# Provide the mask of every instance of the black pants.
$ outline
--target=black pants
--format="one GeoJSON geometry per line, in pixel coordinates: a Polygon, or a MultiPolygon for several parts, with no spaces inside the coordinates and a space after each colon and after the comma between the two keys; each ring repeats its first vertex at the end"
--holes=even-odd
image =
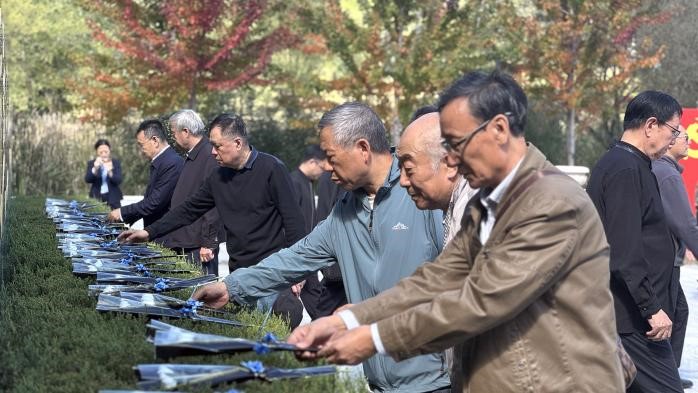
{"type": "Polygon", "coordinates": [[[680,284],[680,267],[675,265],[672,280],[672,287],[676,287],[674,295],[674,299],[675,308],[673,317],[671,318],[673,323],[672,330],[672,335],[670,341],[675,358],[677,367],[680,367],[689,313],[689,309],[686,297],[680,284]]]}
{"type": "Polygon", "coordinates": [[[672,348],[668,340],[658,341],[652,341],[646,338],[644,334],[635,332],[630,334],[620,334],[621,341],[625,349],[635,364],[637,371],[637,375],[633,383],[627,390],[628,393],[682,393],[683,390],[672,348]]]}
{"type": "Polygon", "coordinates": [[[200,248],[186,248],[182,250],[187,261],[201,267],[202,274],[213,274],[218,276],[218,248],[213,250],[214,255],[213,259],[207,262],[201,262],[200,256],[199,252],[200,248]]]}

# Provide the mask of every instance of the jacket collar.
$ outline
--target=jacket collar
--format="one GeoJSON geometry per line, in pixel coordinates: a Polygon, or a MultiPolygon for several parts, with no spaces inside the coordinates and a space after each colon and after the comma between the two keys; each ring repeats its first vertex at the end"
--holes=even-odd
{"type": "Polygon", "coordinates": [[[643,152],[633,145],[623,141],[619,140],[613,147],[621,149],[626,151],[630,153],[634,156],[642,160],[651,168],[651,159],[643,152]]]}
{"type": "Polygon", "coordinates": [[[164,152],[170,148],[169,144],[159,152],[155,155],[151,161],[151,163],[155,163],[156,160],[162,156],[163,156],[164,152]]]}
{"type": "Polygon", "coordinates": [[[678,162],[671,157],[667,155],[664,155],[657,160],[659,160],[667,163],[672,166],[680,173],[682,173],[684,169],[678,162]]]}
{"type": "Polygon", "coordinates": [[[195,161],[199,153],[207,143],[207,141],[206,136],[202,137],[200,141],[187,153],[186,158],[188,160],[195,161]]]}
{"type": "Polygon", "coordinates": [[[529,176],[533,172],[537,171],[546,167],[552,167],[552,164],[548,162],[545,156],[534,145],[527,141],[527,151],[517,170],[511,183],[501,198],[501,203],[498,203],[495,210],[498,215],[500,207],[508,203],[514,197],[513,193],[518,190],[517,186],[521,180],[529,176]]]}

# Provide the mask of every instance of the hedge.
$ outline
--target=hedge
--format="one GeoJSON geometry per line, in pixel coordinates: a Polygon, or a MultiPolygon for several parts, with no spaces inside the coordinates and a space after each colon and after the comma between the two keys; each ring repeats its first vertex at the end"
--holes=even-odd
{"type": "MultiPolygon", "coordinates": [[[[96,298],[87,295],[87,286],[94,282],[94,278],[80,278],[72,275],[70,261],[62,257],[57,247],[54,224],[44,215],[44,198],[18,197],[10,201],[7,228],[2,244],[0,270],[0,391],[13,392],[95,392],[101,389],[135,389],[137,381],[132,367],[137,364],[165,362],[154,358],[154,347],[145,341],[146,323],[149,318],[116,313],[100,313],[95,310],[96,298]]],[[[246,392],[362,392],[362,382],[337,376],[325,376],[292,381],[262,382],[255,381],[229,386],[246,392]]],[[[290,353],[274,353],[261,358],[257,355],[229,355],[190,357],[173,359],[176,363],[237,364],[244,360],[260,359],[265,365],[290,368],[308,366],[299,362],[290,353]]],[[[235,337],[260,338],[259,327],[238,328],[209,323],[184,320],[165,320],[170,324],[199,332],[229,335],[235,337]]],[[[288,327],[284,321],[272,316],[263,330],[284,338],[288,333],[288,327]]],[[[256,311],[240,311],[239,320],[259,326],[265,317],[256,311]]],[[[193,391],[210,392],[209,387],[193,391]]]]}

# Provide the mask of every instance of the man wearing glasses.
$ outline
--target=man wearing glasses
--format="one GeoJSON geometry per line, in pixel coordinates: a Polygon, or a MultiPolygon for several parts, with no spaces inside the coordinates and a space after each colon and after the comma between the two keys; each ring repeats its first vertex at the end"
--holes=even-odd
{"type": "Polygon", "coordinates": [[[611,289],[614,299],[617,329],[624,347],[636,365],[637,377],[627,392],[683,392],[671,345],[672,323],[676,304],[671,295],[671,290],[675,252],[666,218],[656,178],[651,169],[652,160],[658,159],[674,145],[680,133],[679,126],[682,108],[672,96],[656,91],[644,91],[631,100],[626,108],[622,138],[603,155],[592,172],[588,187],[588,192],[596,206],[604,226],[610,249],[611,289]]]}
{"type": "Polygon", "coordinates": [[[422,266],[391,289],[330,317],[323,318],[295,330],[288,340],[301,348],[320,347],[319,353],[302,352],[297,355],[306,358],[327,357],[330,362],[354,364],[376,353],[388,355],[399,360],[456,346],[454,355],[462,358],[462,366],[455,374],[464,380],[462,391],[472,393],[499,392],[618,392],[623,390],[622,370],[617,357],[612,295],[609,289],[608,248],[601,223],[590,199],[575,181],[558,170],[532,145],[525,142],[524,132],[528,100],[521,88],[510,76],[499,73],[471,72],[442,92],[439,104],[441,132],[447,144],[449,164],[457,167],[471,186],[481,188],[466,206],[461,229],[435,260],[422,266]]]}
{"type": "MultiPolygon", "coordinates": [[[[683,347],[689,310],[687,301],[679,281],[681,268],[687,249],[694,253],[698,253],[698,228],[689,204],[688,197],[681,174],[684,168],[678,162],[688,156],[689,138],[684,128],[680,125],[679,130],[681,131],[674,144],[663,156],[652,163],[652,168],[658,183],[666,220],[674,241],[666,246],[675,249],[676,253],[670,290],[671,301],[675,306],[671,338],[670,340],[677,367],[680,367],[683,347]]],[[[682,379],[683,388],[689,388],[693,385],[691,381],[682,379]]]]}

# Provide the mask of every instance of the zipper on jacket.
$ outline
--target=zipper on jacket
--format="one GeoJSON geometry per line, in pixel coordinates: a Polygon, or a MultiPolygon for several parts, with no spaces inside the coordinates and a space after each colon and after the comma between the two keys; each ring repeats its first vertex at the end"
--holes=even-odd
{"type": "Polygon", "coordinates": [[[373,217],[374,209],[371,209],[369,219],[368,228],[370,234],[372,232],[373,224],[373,217]]]}

